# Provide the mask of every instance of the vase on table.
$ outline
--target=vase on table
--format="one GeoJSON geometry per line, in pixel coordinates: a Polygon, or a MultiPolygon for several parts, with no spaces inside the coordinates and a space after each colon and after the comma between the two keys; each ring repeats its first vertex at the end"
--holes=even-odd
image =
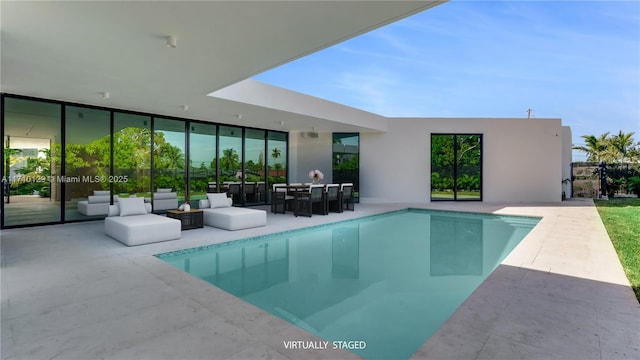
{"type": "Polygon", "coordinates": [[[319,184],[319,178],[318,176],[314,176],[313,179],[313,184],[319,184]]]}

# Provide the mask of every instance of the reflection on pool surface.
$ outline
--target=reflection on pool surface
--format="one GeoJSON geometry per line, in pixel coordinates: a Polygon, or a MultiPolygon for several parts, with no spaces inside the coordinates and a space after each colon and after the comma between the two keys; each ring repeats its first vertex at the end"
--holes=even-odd
{"type": "Polygon", "coordinates": [[[538,222],[539,218],[410,209],[389,213],[226,243],[156,255],[165,261],[246,301],[329,341],[362,341],[365,349],[351,349],[354,353],[369,359],[407,359],[437,330],[538,222]]]}

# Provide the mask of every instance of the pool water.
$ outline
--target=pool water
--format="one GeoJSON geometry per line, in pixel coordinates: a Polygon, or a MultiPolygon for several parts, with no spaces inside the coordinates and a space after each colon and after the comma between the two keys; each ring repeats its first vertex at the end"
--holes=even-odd
{"type": "Polygon", "coordinates": [[[329,341],[329,347],[336,341],[356,341],[353,352],[367,359],[405,359],[410,357],[456,310],[538,222],[539,218],[411,209],[407,209],[368,217],[203,247],[156,255],[161,259],[309,332],[329,341]]]}

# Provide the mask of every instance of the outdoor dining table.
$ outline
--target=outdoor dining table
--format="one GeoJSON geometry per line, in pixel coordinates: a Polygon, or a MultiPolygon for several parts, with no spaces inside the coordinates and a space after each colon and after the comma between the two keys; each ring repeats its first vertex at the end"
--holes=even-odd
{"type": "Polygon", "coordinates": [[[288,184],[286,185],[275,185],[275,189],[284,188],[288,191],[287,192],[307,191],[309,190],[310,186],[311,185],[292,185],[288,184]]]}

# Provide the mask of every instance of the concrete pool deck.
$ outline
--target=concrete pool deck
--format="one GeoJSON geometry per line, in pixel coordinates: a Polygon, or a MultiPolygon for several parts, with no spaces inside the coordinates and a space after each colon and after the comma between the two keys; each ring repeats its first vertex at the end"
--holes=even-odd
{"type": "Polygon", "coordinates": [[[640,307],[631,289],[602,223],[591,200],[572,200],[556,204],[431,203],[421,207],[414,204],[356,204],[356,211],[305,218],[268,213],[267,226],[231,232],[208,227],[183,232],[180,240],[128,248],[103,234],[103,221],[7,230],[1,232],[1,311],[1,360],[18,359],[349,359],[358,357],[345,351],[285,349],[283,341],[319,339],[155,258],[154,254],[357,217],[408,207],[485,212],[543,217],[541,221],[491,275],[414,355],[414,359],[640,359],[640,307]]]}

